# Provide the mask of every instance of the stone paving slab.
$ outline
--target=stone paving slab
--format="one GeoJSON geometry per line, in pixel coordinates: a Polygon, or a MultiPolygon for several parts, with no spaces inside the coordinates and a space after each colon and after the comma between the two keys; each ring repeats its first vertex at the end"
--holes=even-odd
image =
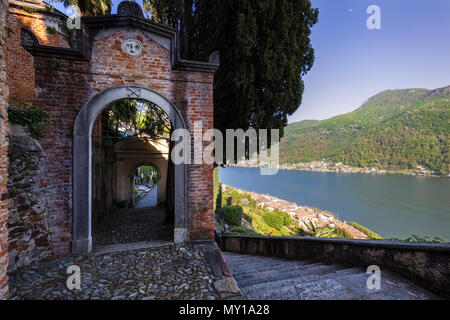
{"type": "Polygon", "coordinates": [[[128,251],[132,250],[147,249],[168,246],[172,245],[174,243],[167,241],[152,241],[150,242],[141,242],[126,244],[121,244],[109,245],[97,247],[93,253],[95,255],[99,255],[111,253],[128,251]]]}
{"type": "Polygon", "coordinates": [[[10,299],[65,300],[83,300],[87,299],[114,300],[212,300],[231,297],[229,293],[220,292],[214,284],[221,279],[214,276],[201,251],[193,248],[189,245],[171,245],[169,246],[78,257],[64,257],[45,263],[17,270],[10,274],[10,299]],[[81,290],[67,290],[66,283],[68,277],[67,268],[72,265],[78,265],[81,269],[81,290]]]}
{"type": "Polygon", "coordinates": [[[110,212],[109,216],[94,229],[94,247],[109,245],[134,243],[138,242],[159,241],[173,241],[173,224],[165,223],[165,209],[156,207],[154,208],[132,208],[124,209],[116,208],[110,212]]]}
{"type": "Polygon", "coordinates": [[[157,195],[158,194],[158,190],[157,186],[153,186],[150,188],[144,189],[140,195],[142,196],[142,199],[136,204],[136,208],[149,208],[157,206],[158,202],[157,195]]]}

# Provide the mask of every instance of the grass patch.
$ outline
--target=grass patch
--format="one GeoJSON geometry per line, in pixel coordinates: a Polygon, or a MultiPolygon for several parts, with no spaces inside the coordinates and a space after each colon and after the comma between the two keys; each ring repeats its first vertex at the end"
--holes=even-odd
{"type": "Polygon", "coordinates": [[[348,225],[363,233],[369,237],[369,239],[374,240],[382,240],[383,238],[379,235],[371,230],[355,222],[349,222],[348,225]]]}
{"type": "Polygon", "coordinates": [[[258,233],[253,230],[244,227],[236,226],[232,226],[229,231],[230,234],[233,235],[242,235],[255,236],[259,235],[258,233]]]}
{"type": "Polygon", "coordinates": [[[323,227],[325,228],[318,228],[315,233],[314,237],[327,238],[352,238],[352,236],[345,229],[339,228],[323,227]]]}
{"type": "Polygon", "coordinates": [[[243,211],[242,207],[238,206],[231,206],[227,207],[224,207],[219,210],[219,212],[225,220],[227,224],[234,226],[241,226],[242,223],[243,211]]]}

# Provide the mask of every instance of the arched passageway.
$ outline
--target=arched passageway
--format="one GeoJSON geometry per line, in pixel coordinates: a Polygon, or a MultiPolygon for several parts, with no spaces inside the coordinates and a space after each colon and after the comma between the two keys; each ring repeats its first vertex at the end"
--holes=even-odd
{"type": "Polygon", "coordinates": [[[150,208],[165,204],[166,197],[165,196],[164,187],[166,184],[167,172],[162,173],[160,168],[151,163],[145,163],[138,166],[133,170],[131,171],[130,178],[130,191],[133,195],[134,203],[133,205],[137,208],[150,208]]]}
{"type": "MultiPolygon", "coordinates": [[[[159,140],[145,132],[134,132],[121,117],[113,125],[113,129],[121,134],[115,139],[105,139],[105,127],[110,125],[105,119],[105,110],[109,110],[121,101],[139,100],[136,109],[138,113],[133,115],[135,129],[147,121],[139,114],[142,105],[148,103],[159,108],[167,118],[171,126],[170,130],[185,128],[185,124],[178,110],[166,99],[156,92],[140,86],[133,85],[113,88],[104,91],[94,97],[83,107],[77,118],[74,130],[73,218],[72,253],[86,253],[92,251],[92,234],[93,226],[108,218],[111,208],[132,209],[135,200],[130,191],[131,184],[130,173],[140,166],[147,164],[153,165],[158,168],[161,179],[158,193],[159,205],[165,204],[163,208],[157,206],[158,221],[171,222],[171,239],[176,242],[183,242],[187,240],[186,222],[187,205],[186,164],[174,165],[170,163],[169,141],[163,139],[159,140]]],[[[155,129],[153,125],[147,123],[145,127],[155,129]]]]}

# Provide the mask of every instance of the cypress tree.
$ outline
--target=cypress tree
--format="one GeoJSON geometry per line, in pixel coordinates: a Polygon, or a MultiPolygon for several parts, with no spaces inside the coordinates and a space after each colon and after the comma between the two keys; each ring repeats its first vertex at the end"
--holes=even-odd
{"type": "Polygon", "coordinates": [[[312,67],[314,60],[314,51],[309,40],[311,27],[318,21],[318,10],[312,8],[309,0],[225,0],[221,1],[199,0],[184,1],[164,0],[148,0],[156,21],[162,22],[165,14],[180,23],[176,27],[181,27],[183,54],[185,58],[206,60],[209,54],[215,51],[220,51],[221,59],[221,66],[216,75],[215,92],[215,127],[220,130],[241,128],[270,129],[280,129],[281,137],[289,115],[293,114],[300,106],[304,89],[302,78],[312,67]],[[183,5],[185,9],[175,10],[175,7],[183,5]],[[174,12],[180,16],[174,19],[174,12]],[[191,8],[186,11],[186,5],[191,8]]]}

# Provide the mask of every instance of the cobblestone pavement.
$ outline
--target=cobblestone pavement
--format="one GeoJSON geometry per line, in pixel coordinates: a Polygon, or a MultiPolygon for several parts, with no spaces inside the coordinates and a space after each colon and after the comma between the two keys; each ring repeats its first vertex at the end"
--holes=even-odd
{"type": "Polygon", "coordinates": [[[220,299],[221,295],[214,288],[215,278],[202,253],[188,245],[172,245],[164,247],[81,257],[66,257],[38,265],[20,269],[10,274],[10,299],[45,299],[78,300],[90,299],[113,300],[174,300],[196,299],[209,300],[220,299]],[[81,269],[81,290],[69,291],[66,287],[66,282],[69,275],[66,272],[69,265],[78,265],[81,269]]]}
{"type": "Polygon", "coordinates": [[[144,242],[156,240],[173,240],[173,225],[165,222],[165,208],[153,207],[155,208],[141,208],[121,209],[117,208],[113,210],[106,220],[99,225],[94,232],[94,247],[107,245],[133,243],[140,242],[144,242]]]}

